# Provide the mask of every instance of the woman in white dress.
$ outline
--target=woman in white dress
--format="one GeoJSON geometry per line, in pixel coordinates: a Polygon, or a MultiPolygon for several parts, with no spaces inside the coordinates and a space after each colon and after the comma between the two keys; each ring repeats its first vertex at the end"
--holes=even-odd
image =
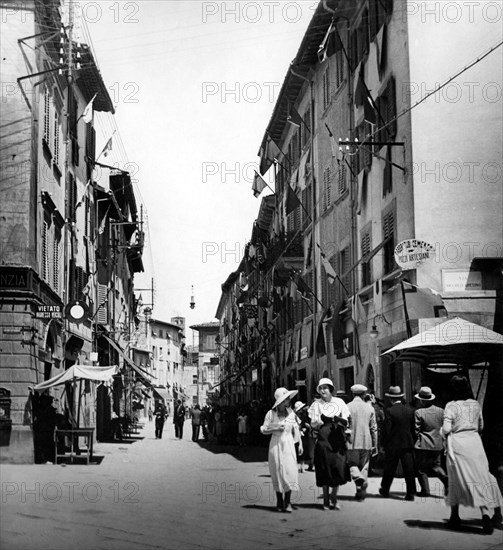
{"type": "Polygon", "coordinates": [[[472,398],[472,393],[467,377],[455,375],[451,380],[449,386],[452,400],[445,407],[442,433],[446,437],[447,459],[448,490],[445,503],[451,507],[451,514],[448,524],[456,529],[460,524],[459,505],[481,508],[483,529],[486,534],[492,533],[494,525],[501,523],[501,516],[502,496],[495,478],[489,471],[489,467],[480,436],[483,426],[483,421],[481,408],[478,402],[472,398]],[[490,510],[494,510],[493,518],[489,517],[490,510]]]}
{"type": "MultiPolygon", "coordinates": [[[[290,391],[283,387],[277,389],[274,394],[275,402],[271,410],[267,412],[263,424],[260,429],[263,434],[271,436],[268,457],[268,461],[272,484],[277,496],[277,510],[281,512],[292,512],[292,508],[290,503],[292,490],[298,487],[298,480],[297,461],[295,447],[295,442],[300,441],[300,436],[295,414],[290,407],[290,399],[297,394],[297,390],[290,391]]],[[[299,453],[303,453],[302,443],[299,444],[299,453]]]]}

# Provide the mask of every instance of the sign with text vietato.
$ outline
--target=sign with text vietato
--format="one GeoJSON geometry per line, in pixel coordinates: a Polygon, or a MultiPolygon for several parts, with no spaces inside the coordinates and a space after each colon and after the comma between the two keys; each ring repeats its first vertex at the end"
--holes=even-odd
{"type": "Polygon", "coordinates": [[[428,260],[434,257],[435,251],[434,246],[424,241],[415,239],[408,239],[397,244],[394,250],[394,257],[396,262],[401,269],[407,270],[416,268],[428,260]]]}

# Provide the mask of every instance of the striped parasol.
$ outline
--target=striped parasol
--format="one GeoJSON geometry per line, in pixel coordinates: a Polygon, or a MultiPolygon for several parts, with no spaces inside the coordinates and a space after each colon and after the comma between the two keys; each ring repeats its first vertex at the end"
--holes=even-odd
{"type": "Polygon", "coordinates": [[[422,332],[385,351],[382,355],[390,357],[392,362],[398,361],[402,362],[406,361],[419,363],[425,365],[435,365],[448,363],[471,367],[480,363],[485,363],[501,359],[503,352],[503,335],[461,318],[457,317],[448,320],[422,332]]]}

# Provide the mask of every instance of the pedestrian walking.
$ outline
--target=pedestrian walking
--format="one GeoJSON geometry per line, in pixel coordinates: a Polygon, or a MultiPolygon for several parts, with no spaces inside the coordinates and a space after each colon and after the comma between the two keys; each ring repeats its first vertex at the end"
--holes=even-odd
{"type": "Polygon", "coordinates": [[[404,395],[399,386],[391,386],[385,396],[391,400],[391,406],[385,412],[383,445],[385,453],[384,471],[379,492],[385,498],[389,496],[389,492],[399,461],[401,462],[406,485],[405,501],[414,501],[416,492],[414,462],[414,454],[413,456],[415,427],[414,420],[414,409],[402,402],[404,395]]]}
{"type": "Polygon", "coordinates": [[[248,418],[244,410],[241,409],[238,414],[237,420],[238,428],[238,446],[246,446],[247,442],[248,418]]]}
{"type": "Polygon", "coordinates": [[[186,414],[186,409],[181,399],[177,399],[174,411],[173,419],[175,430],[175,437],[179,439],[183,439],[183,428],[185,420],[186,414]]]}
{"type": "Polygon", "coordinates": [[[317,431],[317,438],[314,450],[314,460],[316,485],[323,488],[323,510],[334,509],[339,510],[340,506],[337,501],[337,494],[339,486],[345,484],[347,480],[346,463],[346,430],[350,413],[346,403],[341,399],[334,396],[334,386],[331,380],[327,378],[321,378],[317,387],[317,391],[321,398],[314,400],[308,411],[312,428],[317,431]]]}
{"type": "Polygon", "coordinates": [[[368,477],[370,461],[371,456],[377,455],[377,427],[375,411],[372,405],[364,400],[367,391],[367,387],[361,384],[355,384],[350,388],[354,399],[348,403],[348,408],[350,412],[350,419],[351,439],[348,448],[347,455],[347,459],[350,475],[356,486],[355,500],[362,501],[366,498],[366,490],[368,486],[368,477]]]}
{"type": "Polygon", "coordinates": [[[163,428],[164,426],[165,420],[167,416],[167,411],[165,406],[162,401],[157,401],[155,409],[155,435],[156,439],[162,439],[163,428]]]}
{"type": "MultiPolygon", "coordinates": [[[[295,451],[295,440],[299,435],[295,414],[290,407],[290,399],[299,392],[295,390],[288,390],[281,386],[274,393],[275,403],[267,413],[263,424],[260,428],[261,434],[271,435],[268,457],[269,469],[273,488],[276,493],[277,501],[276,509],[281,512],[292,513],[291,500],[291,491],[298,486],[298,480],[297,463],[295,451]]],[[[298,452],[303,452],[301,447],[298,452]]]]}
{"type": "Polygon", "coordinates": [[[191,410],[192,432],[192,441],[196,443],[199,439],[199,437],[201,422],[201,411],[199,405],[196,404],[194,408],[191,410]]]}
{"type": "Polygon", "coordinates": [[[464,376],[454,375],[449,384],[450,399],[445,408],[442,433],[446,438],[447,456],[446,460],[448,481],[448,493],[445,500],[451,508],[450,518],[448,522],[449,526],[456,528],[460,527],[459,505],[481,508],[483,533],[491,534],[495,525],[501,524],[502,518],[501,508],[503,503],[503,499],[495,477],[490,473],[487,458],[483,448],[480,433],[483,428],[483,420],[481,408],[478,402],[474,400],[468,379],[464,376]],[[494,510],[494,516],[490,517],[490,512],[494,510]]]}
{"type": "Polygon", "coordinates": [[[298,455],[299,473],[303,473],[303,469],[304,465],[307,465],[307,471],[314,471],[313,463],[314,459],[314,447],[315,441],[313,436],[313,432],[307,412],[307,405],[300,401],[296,401],[294,405],[294,411],[297,417],[303,450],[303,453],[298,455]]]}
{"type": "Polygon", "coordinates": [[[441,463],[443,451],[443,441],[440,431],[442,426],[444,413],[443,409],[433,404],[435,396],[429,387],[425,386],[420,388],[419,392],[414,397],[420,401],[421,405],[415,412],[415,443],[414,447],[415,459],[416,473],[420,488],[419,496],[426,497],[431,496],[428,474],[432,473],[436,475],[444,486],[446,494],[448,490],[448,480],[447,475],[441,463]]]}
{"type": "Polygon", "coordinates": [[[153,420],[153,411],[151,405],[149,405],[148,412],[148,416],[149,422],[152,422],[153,420]]]}

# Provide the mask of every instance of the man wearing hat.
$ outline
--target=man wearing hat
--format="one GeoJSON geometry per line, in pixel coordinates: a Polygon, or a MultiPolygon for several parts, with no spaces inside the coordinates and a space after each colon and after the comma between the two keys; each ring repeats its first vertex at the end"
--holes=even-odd
{"type": "Polygon", "coordinates": [[[414,462],[414,436],[415,430],[414,409],[402,402],[404,394],[399,386],[391,386],[385,396],[390,399],[391,405],[385,412],[383,445],[385,452],[385,460],[383,476],[379,493],[384,497],[388,497],[390,488],[394,478],[399,460],[401,463],[406,485],[405,501],[413,501],[416,492],[414,462]]]}
{"type": "Polygon", "coordinates": [[[441,480],[447,492],[448,482],[447,474],[441,464],[441,457],[443,449],[443,441],[440,432],[443,421],[444,410],[437,406],[433,405],[435,396],[429,387],[423,386],[415,396],[421,403],[421,407],[415,411],[415,456],[417,477],[421,488],[420,496],[430,496],[430,490],[428,476],[428,472],[432,472],[441,480]]]}
{"type": "Polygon", "coordinates": [[[363,400],[368,388],[361,384],[355,384],[350,388],[354,399],[347,405],[351,414],[350,419],[350,427],[352,432],[352,436],[350,446],[347,452],[347,460],[350,470],[350,475],[356,486],[356,491],[355,500],[360,501],[365,500],[366,494],[367,482],[370,459],[371,455],[377,452],[377,427],[375,411],[371,404],[363,400]]]}

